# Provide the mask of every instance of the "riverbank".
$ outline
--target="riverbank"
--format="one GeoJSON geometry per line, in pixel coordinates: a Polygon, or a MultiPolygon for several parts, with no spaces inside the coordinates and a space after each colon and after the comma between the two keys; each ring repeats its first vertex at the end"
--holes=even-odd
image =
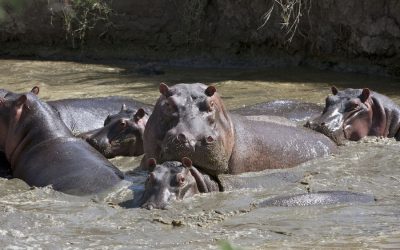
{"type": "MultiPolygon", "coordinates": [[[[374,0],[366,2],[351,2],[343,0],[295,1],[303,4],[302,11],[296,31],[290,41],[287,32],[282,24],[282,12],[276,5],[267,23],[263,26],[264,21],[263,17],[271,8],[273,1],[230,1],[179,0],[169,1],[154,1],[148,2],[123,0],[110,2],[111,13],[107,15],[107,19],[96,22],[92,29],[86,30],[84,40],[79,40],[79,33],[67,33],[65,15],[75,10],[59,1],[51,0],[24,1],[19,10],[8,10],[0,25],[0,57],[24,57],[46,59],[81,60],[125,60],[141,62],[154,62],[174,66],[213,67],[273,67],[306,66],[327,70],[396,76],[400,76],[400,18],[396,13],[400,13],[400,4],[393,0],[386,1],[374,0]]],[[[75,30],[80,30],[81,26],[74,26],[75,30]]]]}

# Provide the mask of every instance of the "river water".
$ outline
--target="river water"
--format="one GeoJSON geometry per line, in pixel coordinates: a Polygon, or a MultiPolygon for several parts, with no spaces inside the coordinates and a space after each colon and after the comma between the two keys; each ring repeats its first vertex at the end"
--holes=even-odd
{"type": "MultiPolygon", "coordinates": [[[[176,202],[167,210],[146,210],[117,204],[120,198],[133,197],[142,187],[146,173],[130,177],[134,184],[133,192],[125,187],[118,187],[106,194],[101,194],[91,197],[75,197],[56,192],[49,188],[30,188],[23,181],[0,179],[0,245],[6,249],[37,248],[52,249],[74,249],[78,248],[107,249],[219,249],[224,241],[244,249],[287,248],[400,248],[400,143],[390,139],[368,138],[358,142],[352,142],[340,147],[337,154],[310,161],[291,169],[277,170],[248,174],[243,176],[260,176],[274,172],[289,172],[300,178],[290,181],[276,181],[257,187],[225,192],[199,195],[184,201],[176,202]],[[258,202],[274,196],[304,193],[308,190],[315,191],[334,190],[355,191],[375,196],[377,202],[358,204],[344,204],[302,207],[256,207],[258,202]]],[[[153,105],[158,95],[158,83],[201,82],[215,85],[229,109],[275,99],[294,99],[322,104],[331,84],[340,87],[367,87],[389,96],[400,105],[400,89],[395,79],[362,75],[320,71],[303,68],[265,69],[203,69],[164,67],[165,74],[153,76],[140,75],[134,71],[137,64],[128,62],[120,63],[111,62],[93,63],[17,60],[0,60],[0,87],[19,92],[28,91],[35,85],[40,87],[40,97],[46,100],[75,97],[90,97],[114,95],[128,96],[153,105]]],[[[111,160],[121,169],[128,172],[138,165],[140,158],[119,158],[111,160]]]]}

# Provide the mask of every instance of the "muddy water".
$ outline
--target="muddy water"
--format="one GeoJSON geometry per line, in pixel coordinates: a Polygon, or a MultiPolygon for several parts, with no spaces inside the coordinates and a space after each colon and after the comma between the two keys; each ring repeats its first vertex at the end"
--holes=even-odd
{"type": "MultiPolygon", "coordinates": [[[[285,248],[292,247],[317,248],[321,247],[352,248],[398,248],[400,243],[400,143],[390,139],[368,138],[360,142],[353,142],[341,147],[338,154],[308,162],[292,169],[274,171],[289,172],[298,177],[294,180],[269,183],[262,183],[262,187],[210,194],[203,194],[190,199],[172,204],[169,210],[146,210],[129,207],[129,200],[140,191],[146,173],[132,176],[133,188],[119,187],[109,193],[85,198],[73,197],[45,188],[30,188],[21,181],[0,179],[0,243],[3,248],[15,249],[31,247],[51,249],[55,248],[132,249],[217,249],[222,239],[245,249],[285,248]],[[258,208],[255,204],[267,198],[283,194],[303,193],[309,190],[313,191],[332,190],[355,191],[373,195],[378,199],[375,203],[283,208],[279,207],[258,208]],[[122,199],[129,199],[123,206],[116,205],[122,199]]],[[[147,103],[153,103],[158,96],[157,87],[160,81],[169,83],[188,82],[202,82],[215,84],[230,109],[263,101],[279,99],[295,99],[322,104],[330,86],[335,84],[338,88],[367,86],[391,97],[400,104],[400,89],[396,80],[360,75],[316,71],[302,68],[284,69],[253,69],[249,70],[164,68],[165,75],[145,76],[135,73],[136,64],[124,63],[85,64],[68,62],[26,61],[0,60],[0,87],[16,91],[29,91],[34,84],[41,87],[40,96],[46,100],[73,97],[88,97],[114,95],[130,96],[147,103]]],[[[138,158],[118,158],[112,161],[125,172],[132,169],[140,162],[138,158]]],[[[259,176],[272,172],[267,171],[251,175],[259,176]]]]}

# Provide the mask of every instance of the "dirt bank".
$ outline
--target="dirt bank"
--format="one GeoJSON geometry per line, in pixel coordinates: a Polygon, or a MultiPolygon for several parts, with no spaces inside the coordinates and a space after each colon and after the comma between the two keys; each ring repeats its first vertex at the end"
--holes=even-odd
{"type": "Polygon", "coordinates": [[[110,7],[113,11],[107,21],[99,21],[92,30],[88,31],[84,49],[70,49],[79,46],[79,39],[75,37],[74,47],[70,36],[66,36],[63,19],[65,3],[70,1],[46,0],[31,0],[24,3],[20,9],[7,8],[0,28],[1,55],[20,55],[50,57],[78,55],[107,58],[130,59],[163,60],[182,64],[232,66],[260,66],[309,65],[343,71],[352,71],[396,75],[400,75],[400,2],[393,0],[348,1],[344,0],[302,0],[302,14],[297,31],[291,42],[287,44],[288,36],[282,26],[281,11],[276,5],[267,24],[261,28],[263,15],[268,12],[273,4],[272,0],[235,1],[225,0],[169,0],[137,1],[125,0],[113,1],[110,7]]]}

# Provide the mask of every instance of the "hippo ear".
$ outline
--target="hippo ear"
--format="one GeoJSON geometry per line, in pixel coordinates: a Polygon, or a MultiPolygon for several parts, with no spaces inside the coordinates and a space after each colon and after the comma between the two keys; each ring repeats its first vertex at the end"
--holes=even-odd
{"type": "Polygon", "coordinates": [[[38,95],[39,94],[39,90],[40,90],[38,86],[34,86],[31,91],[33,94],[38,95]]]}
{"type": "Polygon", "coordinates": [[[141,119],[145,116],[146,113],[145,112],[142,108],[139,108],[134,116],[134,120],[137,121],[141,119]]]}
{"type": "Polygon", "coordinates": [[[207,193],[210,192],[206,183],[205,182],[204,176],[193,166],[190,168],[189,169],[191,174],[194,178],[196,181],[196,182],[199,192],[203,193],[207,193]]]}
{"type": "Polygon", "coordinates": [[[147,166],[151,168],[154,168],[157,164],[156,159],[154,158],[149,158],[147,162],[147,166]]]}
{"type": "Polygon", "coordinates": [[[210,97],[213,96],[216,91],[216,88],[213,86],[208,86],[206,90],[205,89],[205,94],[210,97]]]}
{"type": "Polygon", "coordinates": [[[125,103],[121,105],[121,109],[120,112],[128,110],[127,109],[126,104],[125,103]]]}
{"type": "Polygon", "coordinates": [[[334,86],[331,86],[331,90],[333,95],[336,95],[338,93],[338,89],[334,86]]]}
{"type": "Polygon", "coordinates": [[[192,161],[187,157],[183,157],[181,161],[183,165],[183,166],[188,168],[192,167],[192,161]]]}
{"type": "Polygon", "coordinates": [[[362,100],[360,101],[364,103],[370,96],[370,90],[368,88],[364,88],[362,91],[361,96],[360,94],[359,99],[362,100]]]}
{"type": "Polygon", "coordinates": [[[20,106],[26,103],[27,99],[27,96],[24,94],[25,95],[21,95],[16,102],[16,106],[20,106]]]}
{"type": "Polygon", "coordinates": [[[160,93],[165,96],[167,97],[171,96],[171,93],[169,88],[167,84],[166,86],[166,84],[162,82],[161,84],[160,82],[159,89],[160,93]]]}

